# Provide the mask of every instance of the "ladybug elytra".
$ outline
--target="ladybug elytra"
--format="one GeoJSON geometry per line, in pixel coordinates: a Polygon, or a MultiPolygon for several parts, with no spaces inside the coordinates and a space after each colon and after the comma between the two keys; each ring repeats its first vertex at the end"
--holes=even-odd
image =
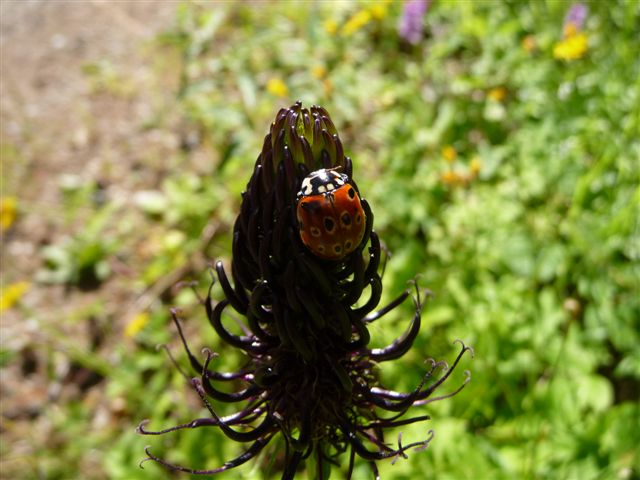
{"type": "Polygon", "coordinates": [[[331,169],[320,169],[309,174],[303,181],[300,190],[297,195],[297,217],[300,236],[303,244],[317,256],[324,259],[333,260],[339,260],[356,249],[361,242],[365,231],[366,217],[357,191],[349,182],[348,176],[331,169]]]}

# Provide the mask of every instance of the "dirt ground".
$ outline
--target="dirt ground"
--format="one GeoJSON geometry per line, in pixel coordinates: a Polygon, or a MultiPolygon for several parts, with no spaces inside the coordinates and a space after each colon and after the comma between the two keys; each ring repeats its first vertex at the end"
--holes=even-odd
{"type": "MultiPolygon", "coordinates": [[[[153,40],[172,23],[177,3],[169,1],[86,1],[0,0],[0,137],[2,144],[2,197],[16,197],[19,211],[17,221],[2,240],[2,285],[20,281],[30,282],[42,263],[39,253],[44,245],[54,244],[79,228],[90,212],[67,218],[61,205],[60,182],[98,182],[107,198],[127,203],[140,183],[154,183],[154,179],[131,175],[144,159],[169,157],[178,147],[178,138],[166,124],[171,122],[171,109],[178,80],[167,68],[153,40]],[[164,129],[148,127],[162,114],[164,129]]],[[[51,426],[41,412],[56,402],[80,396],[95,405],[95,422],[105,422],[122,406],[105,403],[100,376],[76,366],[64,352],[55,352],[66,344],[49,335],[52,323],[95,302],[97,294],[116,300],[107,304],[105,316],[114,322],[111,331],[121,331],[126,309],[139,299],[122,281],[104,283],[99,292],[72,290],[59,286],[32,286],[24,297],[21,314],[12,309],[1,313],[1,350],[18,353],[0,373],[2,454],[0,478],[17,478],[34,456],[32,451],[50,440],[51,426]]],[[[95,343],[100,324],[70,321],[56,327],[57,338],[72,339],[78,346],[95,343]]],[[[127,265],[112,265],[120,274],[126,278],[127,265]]]]}

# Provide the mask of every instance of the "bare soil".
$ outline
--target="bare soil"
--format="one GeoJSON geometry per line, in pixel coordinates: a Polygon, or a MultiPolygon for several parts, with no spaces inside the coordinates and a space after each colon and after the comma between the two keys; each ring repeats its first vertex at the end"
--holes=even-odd
{"type": "MultiPolygon", "coordinates": [[[[95,412],[94,424],[116,421],[124,405],[105,399],[102,375],[75,362],[68,346],[106,351],[105,347],[121,338],[127,313],[140,296],[127,281],[134,277],[126,261],[110,265],[118,274],[98,289],[75,289],[33,283],[34,274],[42,267],[41,248],[80,230],[95,209],[81,209],[70,216],[66,213],[60,186],[65,182],[95,182],[106,199],[129,203],[135,189],[155,186],[163,170],[162,159],[175,155],[180,143],[172,127],[177,75],[171,67],[173,59],[165,57],[154,40],[172,24],[177,3],[169,1],[82,1],[0,0],[0,130],[2,170],[1,196],[17,198],[19,213],[17,221],[2,239],[2,285],[27,280],[32,286],[22,300],[23,308],[2,312],[0,348],[13,354],[0,373],[2,455],[0,469],[1,478],[24,478],[25,471],[33,471],[34,452],[58,440],[46,411],[72,398],[88,403],[95,412]],[[101,299],[107,299],[102,313],[94,316],[92,306],[101,299]]],[[[97,458],[87,457],[83,470],[98,472],[97,458]]]]}

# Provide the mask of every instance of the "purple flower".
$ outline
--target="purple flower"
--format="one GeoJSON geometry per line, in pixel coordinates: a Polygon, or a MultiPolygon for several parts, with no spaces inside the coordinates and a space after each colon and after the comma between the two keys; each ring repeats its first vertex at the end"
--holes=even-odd
{"type": "Polygon", "coordinates": [[[412,44],[417,44],[422,39],[423,17],[427,10],[432,0],[409,0],[404,3],[402,15],[398,27],[399,34],[403,39],[412,44]]]}
{"type": "Polygon", "coordinates": [[[577,30],[581,30],[587,17],[588,13],[588,6],[583,3],[576,3],[571,6],[566,15],[564,21],[564,26],[566,31],[567,26],[571,24],[577,30]]]}

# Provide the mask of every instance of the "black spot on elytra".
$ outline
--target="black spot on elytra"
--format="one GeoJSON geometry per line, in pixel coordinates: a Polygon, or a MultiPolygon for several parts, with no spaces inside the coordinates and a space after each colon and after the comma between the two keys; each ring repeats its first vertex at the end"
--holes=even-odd
{"type": "Polygon", "coordinates": [[[328,233],[332,233],[333,232],[335,227],[335,223],[333,219],[329,217],[325,217],[324,220],[324,227],[325,229],[328,233]]]}
{"type": "Polygon", "coordinates": [[[311,200],[313,201],[306,201],[301,203],[301,208],[307,212],[311,214],[317,213],[317,212],[321,211],[322,206],[320,201],[315,201],[311,200]]]}

